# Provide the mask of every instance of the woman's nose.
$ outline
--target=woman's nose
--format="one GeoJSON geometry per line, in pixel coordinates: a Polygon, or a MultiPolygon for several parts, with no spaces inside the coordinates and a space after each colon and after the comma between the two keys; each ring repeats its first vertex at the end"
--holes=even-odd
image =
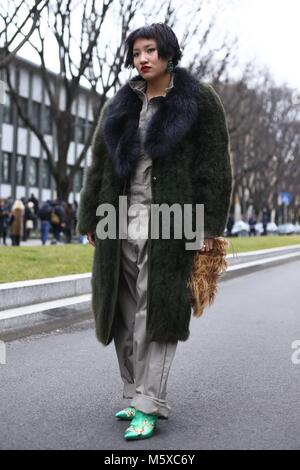
{"type": "Polygon", "coordinates": [[[146,56],[142,56],[141,54],[140,61],[141,64],[148,63],[148,60],[146,56]]]}

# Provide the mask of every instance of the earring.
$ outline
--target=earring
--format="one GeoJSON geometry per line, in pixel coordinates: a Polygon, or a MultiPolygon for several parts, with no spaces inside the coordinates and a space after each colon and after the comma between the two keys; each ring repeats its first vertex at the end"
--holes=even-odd
{"type": "Polygon", "coordinates": [[[166,72],[167,71],[169,73],[171,73],[173,71],[174,67],[172,58],[169,58],[167,64],[166,72]]]}

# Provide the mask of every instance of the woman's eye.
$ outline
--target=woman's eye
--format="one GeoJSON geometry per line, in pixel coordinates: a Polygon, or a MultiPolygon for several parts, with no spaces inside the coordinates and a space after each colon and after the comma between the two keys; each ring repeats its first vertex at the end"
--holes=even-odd
{"type": "MultiPolygon", "coordinates": [[[[155,51],[155,48],[150,48],[152,49],[148,49],[147,52],[150,52],[155,51]]],[[[133,56],[133,57],[137,57],[138,55],[138,53],[134,53],[133,56]]]]}

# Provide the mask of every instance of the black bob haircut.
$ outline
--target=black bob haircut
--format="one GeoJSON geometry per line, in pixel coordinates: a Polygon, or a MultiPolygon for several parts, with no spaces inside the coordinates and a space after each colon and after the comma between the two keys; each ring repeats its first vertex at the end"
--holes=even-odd
{"type": "Polygon", "coordinates": [[[129,34],[125,41],[125,48],[127,52],[125,63],[125,68],[134,68],[133,53],[133,47],[135,40],[140,38],[147,39],[155,39],[157,43],[158,57],[160,58],[167,59],[172,58],[174,68],[178,63],[182,56],[178,41],[176,36],[172,29],[165,23],[153,23],[150,25],[146,25],[137,29],[129,34]]]}

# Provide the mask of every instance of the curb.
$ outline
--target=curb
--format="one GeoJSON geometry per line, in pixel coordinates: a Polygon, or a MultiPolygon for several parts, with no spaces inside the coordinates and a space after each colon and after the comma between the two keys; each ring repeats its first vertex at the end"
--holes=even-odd
{"type": "Polygon", "coordinates": [[[1,311],[4,310],[40,303],[43,298],[43,302],[72,297],[79,295],[87,294],[91,292],[91,273],[83,273],[85,274],[80,274],[33,280],[26,281],[22,281],[0,284],[0,293],[1,303],[0,320],[1,318],[1,311]]]}
{"type": "Polygon", "coordinates": [[[300,250],[295,253],[291,253],[277,256],[269,257],[264,259],[245,262],[234,265],[229,265],[225,274],[220,277],[220,280],[228,280],[248,274],[263,270],[267,268],[276,266],[300,259],[300,250]]]}
{"type": "Polygon", "coordinates": [[[33,313],[35,314],[25,315],[20,318],[18,317],[6,319],[0,321],[0,339],[6,343],[9,342],[34,335],[52,332],[56,330],[72,326],[87,320],[93,321],[93,317],[90,306],[90,302],[84,302],[82,303],[62,308],[51,309],[47,311],[33,313]]]}

